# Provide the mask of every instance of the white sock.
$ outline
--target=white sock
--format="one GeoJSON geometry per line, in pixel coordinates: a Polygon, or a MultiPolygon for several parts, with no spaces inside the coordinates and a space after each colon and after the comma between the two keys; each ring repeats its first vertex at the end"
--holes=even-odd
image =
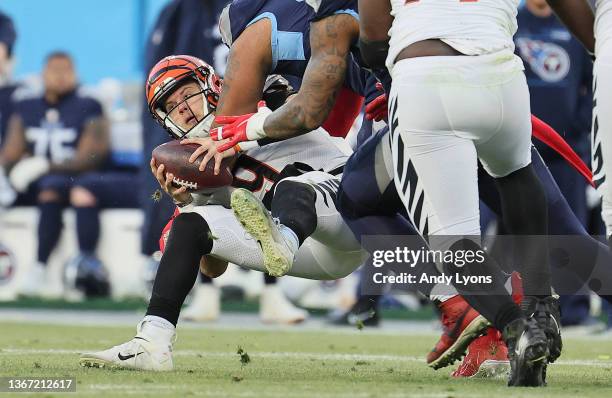
{"type": "Polygon", "coordinates": [[[289,245],[291,250],[294,254],[298,251],[299,247],[299,240],[297,236],[294,231],[290,228],[282,224],[281,223],[279,229],[285,240],[289,245]]]}
{"type": "Polygon", "coordinates": [[[148,315],[143,318],[141,331],[148,336],[155,340],[166,342],[172,345],[172,340],[175,334],[176,328],[172,323],[165,319],[157,316],[148,315]]]}

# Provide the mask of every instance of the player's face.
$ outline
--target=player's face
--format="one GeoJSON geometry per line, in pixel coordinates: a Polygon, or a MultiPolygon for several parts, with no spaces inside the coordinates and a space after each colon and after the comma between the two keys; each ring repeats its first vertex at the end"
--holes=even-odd
{"type": "Polygon", "coordinates": [[[189,82],[178,87],[166,100],[164,104],[164,108],[170,118],[173,122],[184,130],[188,130],[195,126],[204,116],[204,112],[203,95],[201,95],[201,87],[195,82],[189,82]]]}
{"type": "Polygon", "coordinates": [[[43,73],[43,77],[46,91],[56,95],[61,95],[73,90],[76,85],[76,76],[72,61],[65,57],[54,57],[48,61],[43,73]]]}

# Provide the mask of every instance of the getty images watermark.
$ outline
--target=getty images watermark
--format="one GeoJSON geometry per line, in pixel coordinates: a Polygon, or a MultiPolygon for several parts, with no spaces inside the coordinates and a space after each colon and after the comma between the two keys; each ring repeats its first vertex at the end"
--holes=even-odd
{"type": "MultiPolygon", "coordinates": [[[[435,235],[426,240],[416,235],[371,235],[362,237],[362,244],[366,252],[360,278],[361,295],[381,295],[392,289],[394,294],[420,291],[433,292],[437,295],[454,295],[460,290],[461,294],[482,295],[499,294],[499,286],[509,286],[509,276],[513,271],[521,272],[524,264],[529,263],[537,267],[549,267],[552,280],[552,286],[557,294],[570,295],[595,293],[601,295],[612,295],[612,253],[604,237],[584,235],[513,236],[509,235],[489,237],[447,236],[435,235]],[[536,262],[529,255],[535,249],[543,249],[536,262]]],[[[544,286],[539,294],[550,294],[544,286]]]]}
{"type": "MultiPolygon", "coordinates": [[[[371,259],[372,267],[381,268],[389,264],[407,267],[414,269],[417,265],[427,263],[435,263],[440,264],[445,263],[454,264],[457,268],[477,264],[482,264],[485,260],[485,251],[481,249],[471,250],[435,250],[423,247],[415,250],[405,246],[387,250],[373,250],[371,259]]],[[[454,284],[467,285],[475,283],[484,284],[489,284],[493,281],[491,275],[465,275],[458,272],[450,274],[441,273],[437,274],[403,272],[386,274],[382,272],[373,272],[372,281],[377,284],[418,284],[443,284],[450,285],[454,284]]]]}

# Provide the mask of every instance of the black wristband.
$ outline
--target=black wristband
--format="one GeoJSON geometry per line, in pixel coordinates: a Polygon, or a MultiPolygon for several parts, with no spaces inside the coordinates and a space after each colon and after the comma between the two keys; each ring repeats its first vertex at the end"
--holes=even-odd
{"type": "Polygon", "coordinates": [[[389,40],[381,41],[371,41],[363,40],[361,37],[359,40],[359,47],[362,60],[367,65],[372,68],[385,68],[385,62],[389,48],[389,40]]]}

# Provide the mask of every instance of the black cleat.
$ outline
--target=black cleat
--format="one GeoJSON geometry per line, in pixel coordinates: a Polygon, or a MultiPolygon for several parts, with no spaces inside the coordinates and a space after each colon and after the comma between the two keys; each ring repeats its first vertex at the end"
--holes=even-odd
{"type": "Polygon", "coordinates": [[[540,327],[545,332],[548,342],[548,346],[549,354],[547,360],[548,363],[552,363],[560,356],[562,349],[562,341],[560,327],[560,313],[558,299],[553,297],[539,298],[532,296],[524,296],[521,305],[524,315],[528,318],[534,318],[540,327]]]}
{"type": "Polygon", "coordinates": [[[345,325],[356,326],[360,324],[364,326],[376,327],[379,326],[380,319],[378,312],[378,303],[367,296],[360,297],[350,310],[340,313],[336,313],[328,318],[328,322],[335,325],[345,325]]]}
{"type": "Polygon", "coordinates": [[[545,334],[534,319],[518,319],[507,325],[503,332],[504,339],[508,348],[508,355],[511,367],[511,374],[508,382],[508,386],[526,386],[537,387],[546,385],[544,380],[548,354],[548,342],[545,334]]]}

